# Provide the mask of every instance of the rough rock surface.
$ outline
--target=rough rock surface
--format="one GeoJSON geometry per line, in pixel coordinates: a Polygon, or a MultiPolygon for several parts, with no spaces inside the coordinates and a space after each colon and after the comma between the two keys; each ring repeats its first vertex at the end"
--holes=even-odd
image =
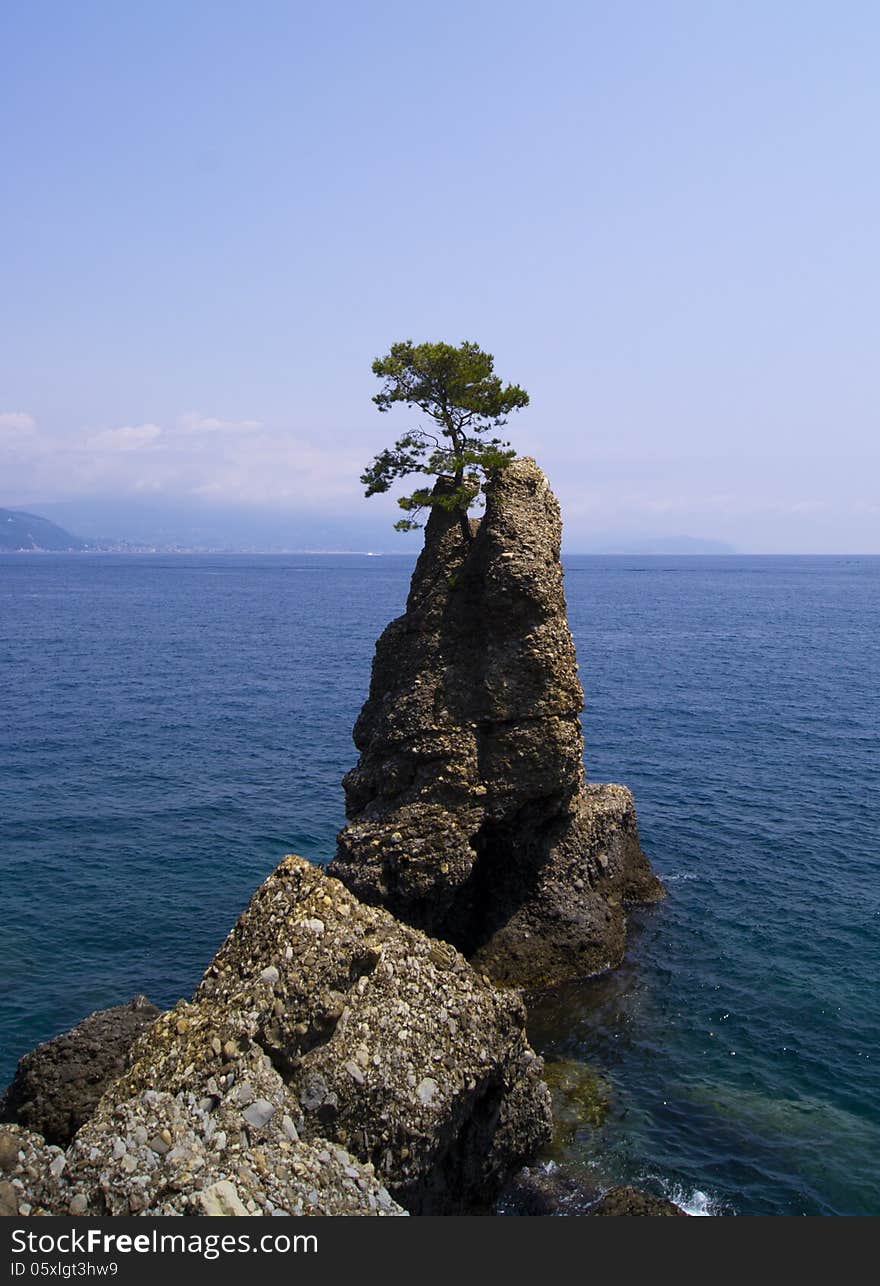
{"type": "Polygon", "coordinates": [[[39,1045],[21,1058],[12,1081],[0,1100],[0,1120],[17,1123],[43,1136],[49,1143],[65,1145],[93,1113],[104,1090],[124,1072],[128,1050],[135,1040],[161,1011],[144,996],[140,995],[125,1004],[94,1012],[72,1029],[39,1045]]]}
{"type": "Polygon", "coordinates": [[[68,1151],[64,1182],[65,1213],[120,1216],[146,1214],[211,1215],[404,1215],[372,1171],[342,1149],[323,1142],[314,1145],[302,1140],[285,1109],[284,1085],[273,1069],[250,1068],[249,1086],[262,1096],[252,1102],[271,1105],[273,1111],[258,1127],[251,1124],[242,1103],[243,1080],[214,1096],[184,1091],[174,1095],[150,1089],[116,1104],[111,1097],[78,1135],[68,1151]]]}
{"type": "Polygon", "coordinates": [[[561,522],[558,504],[536,462],[520,458],[488,487],[486,512],[467,545],[452,514],[433,508],[403,616],[389,624],[377,643],[369,696],[353,730],[360,761],[344,780],[348,818],[331,869],[357,896],[456,946],[499,983],[534,986],[596,971],[619,962],[625,941],[624,902],[657,899],[663,891],[640,847],[632,796],[623,786],[586,786],[579,714],[584,701],[566,611],[560,559],[561,522]]]}
{"type": "MultiPolygon", "coordinates": [[[[504,1182],[549,1136],[550,1106],[540,1061],[526,1043],[522,1001],[489,985],[454,949],[396,921],[385,910],[361,905],[340,883],[302,859],[290,856],[260,887],[211,964],[193,999],[154,1019],[130,1048],[126,1071],[111,1082],[65,1152],[17,1124],[0,1129],[0,1213],[90,1215],[393,1215],[487,1209],[504,1182]]],[[[84,1050],[83,1030],[96,1037],[114,1028],[98,1013],[56,1041],[47,1065],[56,1070],[62,1049],[84,1050]]],[[[51,1103],[49,1079],[41,1079],[41,1110],[46,1121],[70,1120],[63,1078],[57,1078],[60,1101],[51,1103]]]]}
{"type": "Polygon", "coordinates": [[[42,1137],[15,1124],[0,1127],[0,1217],[40,1215],[63,1212],[60,1177],[65,1165],[64,1153],[60,1148],[47,1144],[42,1137]]]}
{"type": "Polygon", "coordinates": [[[587,1213],[592,1216],[678,1216],[687,1217],[687,1213],[670,1201],[630,1186],[614,1188],[606,1193],[587,1213]]]}
{"type": "Polygon", "coordinates": [[[66,1152],[15,1125],[0,1131],[0,1215],[128,1216],[133,1215],[405,1215],[377,1179],[371,1167],[362,1165],[341,1149],[328,1144],[313,1145],[301,1140],[290,1118],[283,1114],[256,1135],[242,1126],[240,1105],[233,1095],[205,1102],[186,1092],[175,1096],[151,1090],[121,1103],[107,1102],[84,1126],[66,1152]]]}
{"type": "MultiPolygon", "coordinates": [[[[321,1153],[346,1150],[413,1213],[445,1213],[489,1206],[502,1182],[549,1137],[549,1094],[541,1079],[542,1064],[527,1044],[520,997],[499,992],[482,979],[455,950],[395,921],[385,910],[361,905],[345,888],[305,860],[291,856],[262,884],[216,956],[195,995],[156,1020],[132,1050],[130,1070],[112,1088],[73,1146],[80,1171],[85,1150],[96,1148],[95,1167],[107,1171],[106,1148],[94,1139],[131,1132],[123,1117],[133,1099],[165,1118],[171,1141],[161,1158],[164,1172],[185,1130],[203,1140],[203,1170],[215,1182],[231,1168],[228,1151],[234,1138],[250,1157],[261,1151],[271,1171],[291,1132],[321,1153]],[[223,1156],[212,1156],[221,1134],[223,1156]]],[[[142,1175],[151,1145],[146,1136],[137,1155],[137,1173],[142,1175]]],[[[98,1184],[113,1209],[113,1173],[98,1184]]],[[[190,1170],[191,1140],[178,1164],[190,1170]]],[[[158,1191],[148,1187],[143,1197],[154,1209],[158,1191]]],[[[131,1204],[129,1182],[123,1198],[131,1204]]]]}

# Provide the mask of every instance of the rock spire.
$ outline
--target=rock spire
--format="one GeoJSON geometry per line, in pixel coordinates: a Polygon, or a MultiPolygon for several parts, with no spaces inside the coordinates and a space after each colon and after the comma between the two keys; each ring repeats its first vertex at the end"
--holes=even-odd
{"type": "Polygon", "coordinates": [[[560,508],[539,466],[523,457],[500,473],[487,489],[486,516],[472,523],[473,540],[465,543],[454,514],[433,508],[403,616],[389,624],[377,643],[369,695],[353,731],[360,759],[344,780],[348,823],[341,832],[331,872],[364,901],[386,907],[403,920],[455,945],[495,981],[531,987],[600,970],[619,962],[625,942],[624,902],[656,900],[663,891],[640,846],[632,796],[622,785],[587,785],[583,769],[582,690],[567,616],[560,556],[560,508]]]}

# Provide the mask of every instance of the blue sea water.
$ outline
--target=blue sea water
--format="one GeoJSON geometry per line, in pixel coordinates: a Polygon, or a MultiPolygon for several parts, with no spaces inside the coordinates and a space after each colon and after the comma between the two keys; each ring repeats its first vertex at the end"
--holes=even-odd
{"type": "MultiPolygon", "coordinates": [[[[644,845],[670,890],[664,904],[634,913],[627,962],[615,973],[536,998],[529,1009],[532,1038],[546,1054],[596,1068],[607,1086],[611,1108],[601,1128],[578,1127],[563,1149],[562,1163],[598,1183],[641,1182],[709,1212],[747,1214],[880,1214],[880,949],[878,690],[880,678],[880,558],[567,558],[565,588],[586,691],[586,762],[589,779],[623,781],[635,791],[644,845]]],[[[350,729],[366,691],[375,637],[404,603],[411,563],[404,557],[0,556],[0,884],[4,904],[0,940],[0,1084],[24,1051],[98,1008],[143,991],[163,1006],[188,993],[256,886],[287,850],[326,861],[343,818],[340,777],[354,760],[350,729]]]]}

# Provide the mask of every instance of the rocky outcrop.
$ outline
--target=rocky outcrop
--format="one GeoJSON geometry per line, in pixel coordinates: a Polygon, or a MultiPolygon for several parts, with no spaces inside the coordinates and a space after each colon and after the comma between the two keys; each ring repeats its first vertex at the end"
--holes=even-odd
{"type": "Polygon", "coordinates": [[[344,780],[348,818],[330,871],[362,900],[386,907],[403,920],[459,948],[497,982],[534,986],[600,970],[619,962],[625,941],[624,903],[661,897],[662,889],[641,849],[632,798],[624,787],[585,784],[580,719],[583,695],[567,619],[560,559],[561,522],[558,504],[535,461],[521,458],[499,474],[487,489],[486,514],[466,544],[453,513],[433,508],[403,616],[390,624],[377,643],[369,696],[353,731],[361,759],[344,780]]]}
{"type": "Polygon", "coordinates": [[[103,1093],[125,1070],[127,1053],[134,1041],[161,1011],[144,996],[140,995],[125,1004],[94,1012],[73,1029],[37,1046],[20,1060],[14,1078],[0,1100],[0,1120],[16,1123],[44,1137],[48,1143],[65,1145],[93,1113],[103,1093]]]}
{"type": "Polygon", "coordinates": [[[133,1066],[101,1107],[153,1090],[237,1104],[239,1127],[259,1136],[286,1114],[304,1141],[343,1148],[375,1171],[397,1201],[414,1213],[448,1213],[488,1204],[503,1180],[549,1136],[549,1095],[541,1079],[542,1064],[526,1043],[524,1009],[517,996],[500,993],[481,979],[457,952],[398,922],[384,910],[361,905],[346,888],[303,859],[289,856],[259,889],[210,966],[192,1002],[183,1002],[153,1025],[133,1051],[133,1066]]]}
{"type": "MultiPolygon", "coordinates": [[[[454,949],[396,921],[386,910],[361,905],[345,887],[302,858],[289,856],[260,887],[210,965],[195,995],[152,1021],[129,1050],[127,1070],[112,1082],[65,1152],[17,1125],[0,1132],[0,1202],[9,1213],[93,1215],[172,1214],[437,1214],[488,1209],[505,1180],[550,1136],[550,1099],[541,1077],[543,1065],[527,1044],[521,999],[490,986],[454,949]]],[[[106,1030],[106,1014],[97,1014],[52,1044],[79,1050],[81,1032],[106,1030]]],[[[43,1116],[55,1120],[47,1102],[43,1116]]]]}

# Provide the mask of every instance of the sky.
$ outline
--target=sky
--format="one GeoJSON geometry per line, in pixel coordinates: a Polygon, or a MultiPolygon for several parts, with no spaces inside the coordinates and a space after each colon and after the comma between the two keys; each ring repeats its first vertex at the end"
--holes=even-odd
{"type": "Polygon", "coordinates": [[[0,505],[75,518],[78,530],[171,514],[204,513],[236,530],[251,517],[307,546],[409,548],[389,527],[398,514],[390,498],[364,499],[357,478],[373,455],[417,420],[405,410],[379,416],[370,364],[397,339],[476,341],[495,355],[498,374],[527,388],[532,404],[507,425],[513,446],[539,459],[561,501],[569,552],[691,537],[754,553],[880,553],[880,446],[878,442],[880,7],[868,0],[833,5],[805,0],[590,0],[315,3],[109,3],[7,0],[0,12],[2,151],[0,217],[0,505]]]}

